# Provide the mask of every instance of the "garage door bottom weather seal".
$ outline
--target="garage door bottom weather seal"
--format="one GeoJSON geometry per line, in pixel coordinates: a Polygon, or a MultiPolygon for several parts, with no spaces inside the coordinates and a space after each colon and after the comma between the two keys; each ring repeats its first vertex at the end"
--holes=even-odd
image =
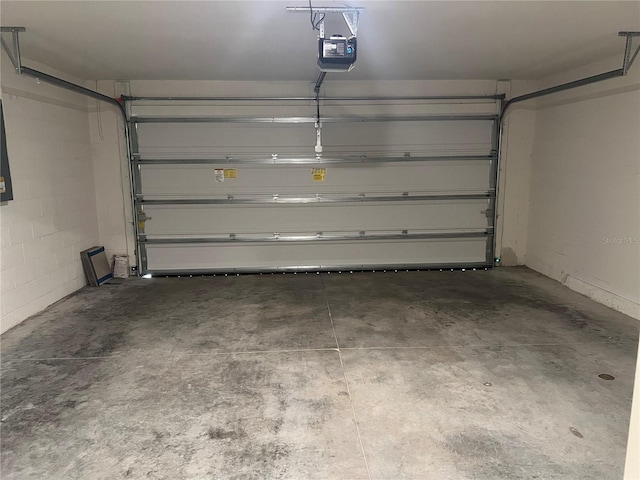
{"type": "Polygon", "coordinates": [[[187,276],[232,275],[281,274],[304,274],[325,272],[329,273],[350,274],[362,272],[385,273],[393,273],[413,271],[452,271],[485,270],[493,268],[493,263],[470,263],[422,264],[418,263],[404,264],[369,264],[333,265],[299,266],[288,266],[284,267],[272,266],[258,268],[254,267],[187,269],[174,270],[166,269],[151,269],[142,273],[152,276],[175,276],[180,277],[187,276]]]}

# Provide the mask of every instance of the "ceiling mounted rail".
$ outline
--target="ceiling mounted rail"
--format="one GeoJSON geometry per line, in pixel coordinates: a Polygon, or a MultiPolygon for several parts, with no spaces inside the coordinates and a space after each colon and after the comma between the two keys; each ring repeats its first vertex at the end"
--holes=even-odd
{"type": "Polygon", "coordinates": [[[624,55],[622,67],[611,71],[573,81],[529,93],[512,98],[505,103],[499,117],[504,118],[506,112],[510,106],[516,103],[572,89],[614,78],[625,76],[628,72],[640,50],[640,43],[636,48],[635,52],[632,53],[633,49],[633,39],[640,37],[640,32],[628,32],[619,32],[619,36],[626,38],[624,55]]]}
{"type": "Polygon", "coordinates": [[[24,66],[22,68],[22,73],[35,78],[68,90],[77,93],[108,103],[118,108],[126,120],[126,115],[123,105],[114,98],[105,95],[59,78],[31,68],[24,66]]]}
{"type": "Polygon", "coordinates": [[[110,104],[117,107],[126,122],[126,113],[123,105],[114,98],[102,94],[65,80],[25,66],[22,63],[20,52],[19,39],[19,33],[27,30],[23,27],[0,27],[0,44],[12,63],[18,74],[24,74],[67,90],[87,96],[110,104]],[[10,47],[1,35],[3,33],[12,33],[12,47],[10,47]]]}

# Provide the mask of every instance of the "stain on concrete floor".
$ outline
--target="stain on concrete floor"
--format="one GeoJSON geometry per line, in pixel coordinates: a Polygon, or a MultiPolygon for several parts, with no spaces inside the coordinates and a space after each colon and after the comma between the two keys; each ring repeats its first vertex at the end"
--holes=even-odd
{"type": "Polygon", "coordinates": [[[132,279],[121,284],[80,291],[1,336],[1,463],[3,479],[225,478],[448,479],[622,479],[639,322],[593,302],[523,267],[473,272],[421,272],[132,279]],[[597,375],[611,373],[616,380],[606,382],[597,375]]]}

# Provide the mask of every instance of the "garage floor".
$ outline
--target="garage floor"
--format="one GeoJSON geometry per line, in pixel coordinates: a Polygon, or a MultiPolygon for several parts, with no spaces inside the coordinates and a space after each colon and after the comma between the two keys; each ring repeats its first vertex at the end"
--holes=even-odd
{"type": "Polygon", "coordinates": [[[469,272],[420,272],[137,279],[79,292],[2,336],[2,479],[95,479],[138,478],[197,479],[249,478],[424,479],[622,479],[639,322],[591,301],[525,268],[469,272]],[[614,381],[598,378],[604,373],[614,376],[614,381]]]}

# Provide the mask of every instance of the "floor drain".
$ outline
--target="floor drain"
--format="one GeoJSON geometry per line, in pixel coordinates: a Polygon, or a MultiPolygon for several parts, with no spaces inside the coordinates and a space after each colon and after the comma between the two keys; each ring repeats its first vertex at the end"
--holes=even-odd
{"type": "Polygon", "coordinates": [[[606,380],[608,380],[610,381],[615,379],[615,377],[611,375],[607,374],[601,374],[600,373],[599,378],[606,380]]]}

